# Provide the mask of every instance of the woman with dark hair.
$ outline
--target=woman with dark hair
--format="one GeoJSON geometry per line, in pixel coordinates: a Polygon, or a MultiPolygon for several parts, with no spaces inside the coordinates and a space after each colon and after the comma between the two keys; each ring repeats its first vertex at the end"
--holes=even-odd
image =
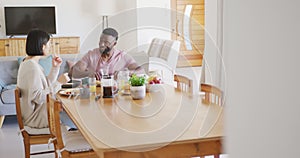
{"type": "Polygon", "coordinates": [[[58,79],[59,68],[62,63],[62,58],[53,55],[52,62],[52,67],[50,72],[47,77],[44,73],[44,69],[39,65],[39,61],[42,57],[47,55],[51,46],[49,41],[50,37],[48,33],[41,30],[33,30],[28,33],[26,44],[26,53],[27,55],[24,60],[20,65],[18,73],[17,81],[17,85],[20,90],[22,95],[21,100],[21,106],[22,116],[24,120],[24,124],[32,128],[47,128],[48,126],[47,110],[46,101],[46,96],[51,92],[55,93],[61,88],[61,84],[68,82],[69,78],[65,75],[61,75],[58,79]]]}

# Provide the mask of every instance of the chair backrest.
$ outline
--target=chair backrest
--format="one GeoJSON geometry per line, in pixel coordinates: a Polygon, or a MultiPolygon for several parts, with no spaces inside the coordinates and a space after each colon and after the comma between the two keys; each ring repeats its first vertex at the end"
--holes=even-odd
{"type": "Polygon", "coordinates": [[[50,133],[52,138],[56,138],[53,142],[57,149],[62,149],[64,148],[64,144],[63,142],[61,130],[60,117],[59,113],[60,113],[61,102],[57,101],[57,100],[52,98],[50,94],[48,94],[47,97],[47,105],[48,121],[50,133]]]}
{"type": "Polygon", "coordinates": [[[149,57],[155,57],[160,58],[166,61],[171,68],[174,69],[176,68],[178,58],[180,47],[180,42],[176,40],[168,40],[156,38],[155,37],[152,41],[150,46],[148,52],[149,57]]]}
{"type": "MultiPolygon", "coordinates": [[[[21,93],[20,89],[17,87],[16,86],[15,93],[15,97],[16,111],[17,119],[20,131],[23,131],[24,127],[22,116],[20,103],[21,93]]],[[[23,135],[28,135],[28,133],[26,132],[22,132],[23,137],[25,136],[23,135]]]]}
{"type": "Polygon", "coordinates": [[[222,106],[223,102],[223,92],[218,88],[214,86],[209,84],[201,83],[200,90],[205,93],[204,95],[204,99],[203,97],[202,102],[208,104],[212,103],[222,106]]]}
{"type": "Polygon", "coordinates": [[[192,80],[187,77],[181,75],[175,74],[174,77],[174,81],[176,82],[177,88],[178,89],[182,91],[188,92],[191,93],[193,92],[193,80],[192,80]]]}
{"type": "Polygon", "coordinates": [[[162,73],[161,76],[164,82],[164,83],[172,85],[173,84],[174,76],[175,71],[178,59],[180,48],[180,42],[175,40],[168,40],[156,38],[154,38],[151,43],[148,51],[149,61],[149,71],[154,71],[161,70],[162,73]]]}

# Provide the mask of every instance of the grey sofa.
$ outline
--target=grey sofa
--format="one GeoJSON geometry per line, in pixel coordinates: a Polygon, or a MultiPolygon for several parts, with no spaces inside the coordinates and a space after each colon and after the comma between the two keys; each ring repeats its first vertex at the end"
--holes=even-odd
{"type": "MultiPolygon", "coordinates": [[[[18,59],[20,57],[14,56],[9,56],[7,57],[0,57],[0,129],[2,126],[3,122],[6,115],[14,115],[16,114],[15,105],[14,88],[15,90],[17,79],[17,75],[19,66],[18,59]]],[[[63,54],[61,56],[63,60],[63,64],[61,65],[60,74],[66,72],[68,72],[69,68],[69,67],[66,61],[68,60],[74,62],[80,59],[81,55],[75,54],[63,54]]]]}

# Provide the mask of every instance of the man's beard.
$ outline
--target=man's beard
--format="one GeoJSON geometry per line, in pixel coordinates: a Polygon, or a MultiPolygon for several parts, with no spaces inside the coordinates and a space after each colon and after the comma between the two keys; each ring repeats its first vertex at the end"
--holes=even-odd
{"type": "Polygon", "coordinates": [[[111,48],[107,46],[103,51],[102,53],[101,51],[99,52],[103,55],[108,55],[112,48],[111,48]]]}

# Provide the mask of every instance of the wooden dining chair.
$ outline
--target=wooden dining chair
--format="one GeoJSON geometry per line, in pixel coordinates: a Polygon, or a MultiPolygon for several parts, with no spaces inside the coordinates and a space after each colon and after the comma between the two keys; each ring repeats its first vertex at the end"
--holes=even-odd
{"type": "Polygon", "coordinates": [[[85,139],[84,138],[79,131],[67,131],[65,127],[61,125],[60,120],[61,102],[54,99],[49,95],[47,95],[47,105],[48,119],[51,136],[51,140],[54,144],[58,157],[67,158],[80,157],[97,158],[96,154],[85,139]]]}
{"type": "Polygon", "coordinates": [[[204,98],[203,96],[202,102],[206,104],[212,104],[210,103],[216,104],[220,106],[224,105],[223,104],[223,92],[217,87],[209,84],[201,83],[201,87],[200,88],[201,92],[204,92],[204,98]]]}
{"type": "MultiPolygon", "coordinates": [[[[35,145],[48,144],[48,140],[52,137],[51,136],[50,134],[30,134],[27,130],[26,132],[26,127],[24,126],[22,117],[21,110],[20,102],[21,94],[19,89],[18,86],[15,90],[15,97],[16,111],[17,119],[20,131],[23,137],[24,148],[25,152],[25,158],[30,158],[30,155],[35,155],[53,153],[54,151],[55,150],[51,150],[38,152],[31,153],[30,151],[31,149],[31,145],[35,145]]],[[[48,128],[46,133],[50,133],[49,132],[48,128]]],[[[42,129],[40,129],[44,131],[46,130],[42,129]]],[[[38,131],[35,132],[38,133],[38,131]]]]}
{"type": "Polygon", "coordinates": [[[193,91],[193,80],[192,80],[187,77],[177,74],[175,74],[174,77],[174,81],[175,81],[177,86],[176,88],[182,91],[192,93],[193,91]]]}
{"type": "MultiPolygon", "coordinates": [[[[204,92],[204,97],[202,98],[202,102],[206,104],[216,104],[220,106],[224,105],[223,104],[223,92],[217,87],[209,84],[201,83],[199,87],[200,87],[201,92],[204,92]]],[[[217,154],[213,152],[210,153],[214,153],[213,156],[214,158],[218,158],[220,157],[220,153],[218,154],[217,154]]],[[[203,156],[199,158],[206,158],[203,156]]]]}

